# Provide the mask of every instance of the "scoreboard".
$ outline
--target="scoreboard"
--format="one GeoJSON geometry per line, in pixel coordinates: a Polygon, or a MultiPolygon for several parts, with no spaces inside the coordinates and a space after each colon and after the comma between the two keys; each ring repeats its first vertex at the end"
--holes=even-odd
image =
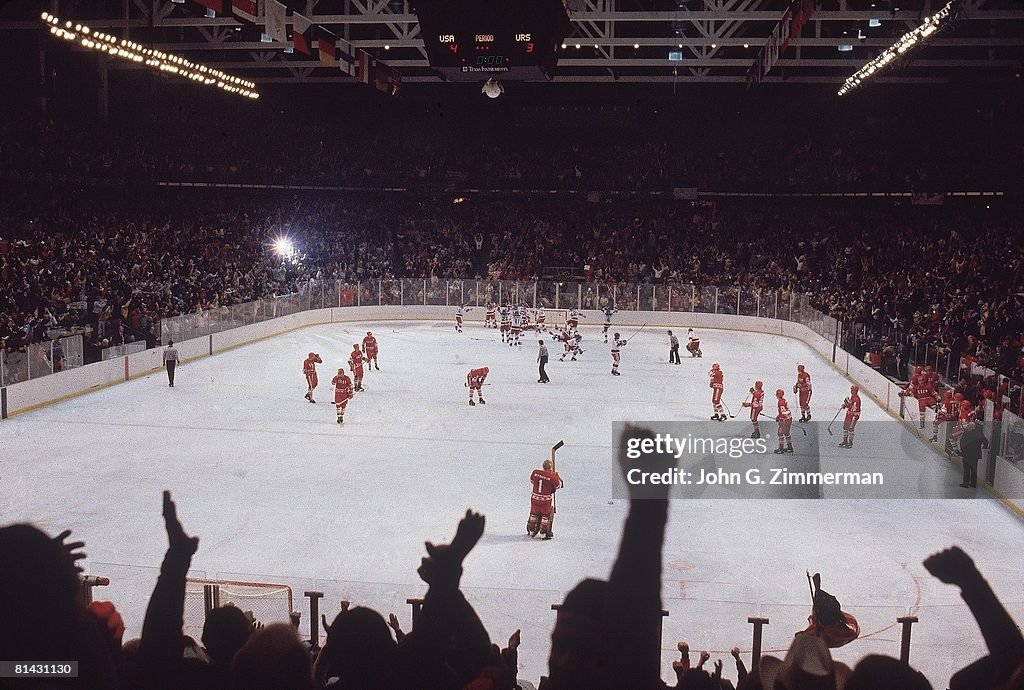
{"type": "Polygon", "coordinates": [[[569,31],[569,16],[562,0],[415,0],[415,9],[431,67],[445,78],[454,81],[483,81],[489,78],[526,81],[552,78],[558,55],[558,47],[569,31]]]}

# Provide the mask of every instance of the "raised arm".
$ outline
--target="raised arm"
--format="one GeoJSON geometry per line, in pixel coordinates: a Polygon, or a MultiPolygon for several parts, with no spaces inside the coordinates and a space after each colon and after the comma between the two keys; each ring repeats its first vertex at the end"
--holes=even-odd
{"type": "Polygon", "coordinates": [[[177,686],[176,680],[180,672],[183,648],[183,612],[186,575],[198,546],[198,538],[186,535],[176,515],[176,507],[168,491],[163,491],[163,514],[169,543],[158,580],[148,605],[144,622],[140,647],[140,675],[145,688],[169,688],[177,686]]]}

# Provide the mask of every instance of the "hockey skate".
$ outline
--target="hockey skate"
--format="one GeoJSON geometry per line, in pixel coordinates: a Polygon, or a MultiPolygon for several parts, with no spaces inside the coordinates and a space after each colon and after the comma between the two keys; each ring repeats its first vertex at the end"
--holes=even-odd
{"type": "Polygon", "coordinates": [[[480,398],[479,399],[479,403],[482,405],[486,403],[486,402],[482,397],[480,398]]]}
{"type": "Polygon", "coordinates": [[[471,398],[469,401],[469,405],[471,406],[475,406],[476,404],[471,398]]]}
{"type": "Polygon", "coordinates": [[[339,424],[339,425],[343,424],[343,415],[339,415],[337,418],[337,424],[339,424]]]}
{"type": "Polygon", "coordinates": [[[930,442],[936,443],[938,442],[938,438],[937,434],[933,434],[930,439],[930,442]]]}
{"type": "Polygon", "coordinates": [[[793,453],[794,451],[792,446],[791,445],[787,445],[787,446],[784,450],[785,453],[793,453]]]}
{"type": "Polygon", "coordinates": [[[710,419],[713,421],[722,421],[722,419],[718,413],[716,413],[712,415],[710,419]]]}
{"type": "Polygon", "coordinates": [[[852,447],[848,440],[844,440],[838,444],[838,447],[843,448],[850,448],[852,447]]]}
{"type": "Polygon", "coordinates": [[[618,371],[613,369],[611,372],[612,375],[619,376],[621,375],[618,371]]]}
{"type": "Polygon", "coordinates": [[[783,454],[786,452],[784,448],[780,447],[773,451],[775,455],[776,454],[783,454]]]}

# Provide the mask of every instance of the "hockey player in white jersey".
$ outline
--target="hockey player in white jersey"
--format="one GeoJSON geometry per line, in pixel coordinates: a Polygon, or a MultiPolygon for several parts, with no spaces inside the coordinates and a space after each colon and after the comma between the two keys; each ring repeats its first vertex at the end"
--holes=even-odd
{"type": "Polygon", "coordinates": [[[537,326],[537,331],[544,331],[546,327],[546,315],[545,310],[542,306],[536,309],[535,314],[537,326]]]}
{"type": "Polygon", "coordinates": [[[702,357],[702,352],[700,346],[700,339],[695,334],[692,328],[690,328],[687,335],[688,341],[686,347],[687,351],[690,352],[692,358],[695,357],[702,357]]]}
{"type": "Polygon", "coordinates": [[[500,315],[500,327],[501,339],[503,343],[509,341],[511,337],[511,322],[510,307],[507,305],[501,307],[499,311],[500,315]]]}
{"type": "Polygon", "coordinates": [[[578,310],[574,309],[570,309],[568,315],[566,326],[571,331],[577,328],[580,318],[583,318],[578,310]]]}
{"type": "Polygon", "coordinates": [[[522,327],[522,321],[521,308],[515,308],[511,315],[511,336],[508,342],[509,346],[517,346],[521,345],[520,338],[522,327]]]}
{"type": "Polygon", "coordinates": [[[612,321],[612,317],[618,310],[610,306],[603,309],[604,317],[603,331],[604,341],[606,344],[608,341],[608,334],[612,321]]]}
{"type": "Polygon", "coordinates": [[[613,338],[611,352],[613,363],[611,374],[617,376],[621,375],[618,370],[620,361],[620,351],[621,347],[627,344],[627,340],[621,339],[619,333],[614,333],[613,338]]]}

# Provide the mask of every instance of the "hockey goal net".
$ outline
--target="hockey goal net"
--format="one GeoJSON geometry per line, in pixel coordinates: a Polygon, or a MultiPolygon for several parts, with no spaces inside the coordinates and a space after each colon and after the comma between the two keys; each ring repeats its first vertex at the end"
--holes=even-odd
{"type": "Polygon", "coordinates": [[[277,583],[193,578],[187,578],[184,605],[184,623],[187,634],[199,640],[207,613],[214,608],[232,604],[244,612],[250,612],[253,619],[262,623],[289,622],[293,610],[293,591],[289,585],[277,583]]]}
{"type": "MultiPolygon", "coordinates": [[[[545,307],[546,327],[558,326],[560,327],[565,325],[568,319],[568,310],[564,309],[546,308],[545,307]]],[[[533,317],[536,323],[536,310],[534,310],[533,317]]]]}

